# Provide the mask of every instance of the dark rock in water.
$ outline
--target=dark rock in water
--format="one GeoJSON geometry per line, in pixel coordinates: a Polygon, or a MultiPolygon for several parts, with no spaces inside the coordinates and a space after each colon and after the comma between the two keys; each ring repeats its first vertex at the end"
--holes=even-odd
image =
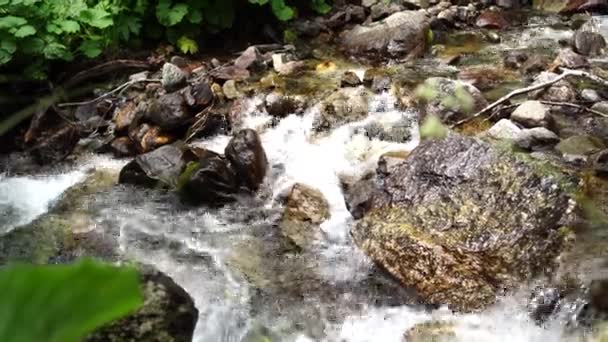
{"type": "Polygon", "coordinates": [[[593,166],[594,170],[599,174],[604,176],[608,175],[608,150],[604,150],[594,155],[593,166]]]}
{"type": "Polygon", "coordinates": [[[129,163],[121,170],[119,178],[119,183],[123,183],[139,185],[150,187],[155,185],[159,181],[174,188],[178,185],[178,180],[187,162],[193,160],[193,156],[176,145],[166,145],[148,153],[137,156],[133,161],[129,163]]]}
{"type": "Polygon", "coordinates": [[[353,218],[358,219],[362,218],[367,211],[371,208],[372,202],[372,196],[375,189],[375,181],[373,178],[373,173],[352,184],[344,183],[342,184],[345,202],[347,208],[353,217],[353,218]]]}
{"type": "Polygon", "coordinates": [[[306,106],[305,99],[299,96],[291,96],[285,95],[277,91],[274,91],[266,96],[265,101],[266,109],[269,114],[275,117],[283,118],[289,115],[294,114],[303,114],[306,106]]]}
{"type": "Polygon", "coordinates": [[[186,85],[187,74],[183,71],[177,66],[173,64],[169,63],[164,63],[162,70],[162,79],[161,83],[167,92],[171,92],[179,89],[186,85]]]}
{"type": "Polygon", "coordinates": [[[183,199],[193,204],[206,204],[214,206],[218,206],[235,200],[235,195],[238,190],[238,179],[236,174],[226,159],[215,153],[210,151],[206,151],[198,162],[190,162],[180,177],[180,183],[178,187],[183,199]]]}
{"type": "Polygon", "coordinates": [[[423,103],[426,114],[433,114],[440,118],[442,122],[447,123],[454,122],[469,116],[485,107],[487,102],[480,91],[472,85],[464,82],[441,77],[433,77],[427,79],[418,89],[416,95],[419,100],[423,103]]]}
{"type": "Polygon", "coordinates": [[[184,97],[179,93],[164,94],[157,99],[151,100],[145,111],[144,118],[164,129],[169,130],[185,126],[190,123],[192,116],[188,109],[184,97]]]}
{"type": "Polygon", "coordinates": [[[262,183],[266,174],[268,166],[268,162],[266,154],[262,145],[258,133],[251,129],[245,129],[238,132],[229,142],[225,149],[225,156],[230,162],[239,179],[239,183],[243,185],[248,189],[253,191],[257,190],[262,183]]]}
{"type": "Polygon", "coordinates": [[[120,137],[113,140],[110,146],[114,154],[118,157],[132,156],[136,154],[137,150],[134,144],[129,137],[120,137]]]}
{"type": "Polygon", "coordinates": [[[506,29],[510,26],[509,23],[502,14],[503,13],[495,11],[489,10],[485,10],[487,11],[482,12],[477,19],[476,23],[476,27],[502,30],[506,29]]]}
{"type": "Polygon", "coordinates": [[[589,302],[590,309],[592,309],[596,315],[608,315],[608,280],[606,279],[594,280],[590,283],[588,292],[589,302]]]}
{"type": "Polygon", "coordinates": [[[399,58],[414,58],[419,56],[424,53],[427,45],[427,36],[430,28],[429,20],[424,12],[420,11],[405,11],[396,13],[381,21],[366,25],[359,25],[349,31],[343,33],[341,39],[342,47],[347,53],[376,59],[399,58]]]}
{"type": "Polygon", "coordinates": [[[143,294],[144,304],[137,312],[101,328],[84,340],[88,342],[148,341],[153,342],[191,342],[198,317],[198,311],[191,296],[170,277],[154,268],[146,265],[139,265],[138,269],[140,273],[140,281],[143,294]]]}
{"type": "Polygon", "coordinates": [[[530,315],[536,322],[541,323],[547,320],[551,316],[558,311],[561,298],[561,295],[559,290],[555,288],[551,288],[537,287],[532,294],[528,304],[528,308],[530,315]]]}
{"type": "Polygon", "coordinates": [[[34,158],[38,163],[43,165],[58,162],[66,158],[74,149],[80,138],[81,133],[78,127],[71,125],[67,125],[53,132],[48,136],[43,138],[34,146],[30,152],[34,158]]]}
{"type": "Polygon", "coordinates": [[[341,82],[340,83],[341,87],[353,87],[358,86],[362,84],[362,82],[358,76],[357,75],[357,74],[351,71],[348,71],[344,72],[341,78],[341,82]]]}
{"type": "Polygon", "coordinates": [[[350,4],[341,8],[334,14],[325,21],[326,26],[334,29],[341,27],[348,23],[361,23],[365,20],[366,16],[364,8],[360,6],[350,4]]]}
{"type": "Polygon", "coordinates": [[[480,309],[494,302],[497,294],[518,284],[523,280],[550,269],[562,248],[563,238],[558,230],[569,207],[569,197],[561,189],[556,178],[542,175],[533,166],[518,160],[507,150],[497,149],[482,140],[450,134],[442,140],[424,140],[403,162],[389,167],[385,175],[378,178],[369,210],[353,229],[351,233],[356,244],[375,261],[406,285],[414,288],[428,303],[447,304],[454,309],[465,311],[480,309]]]}
{"type": "Polygon", "coordinates": [[[590,67],[590,63],[586,57],[575,52],[570,49],[561,49],[558,55],[553,63],[553,65],[567,68],[572,69],[577,69],[586,68],[590,67]]]}
{"type": "Polygon", "coordinates": [[[606,42],[604,38],[601,34],[594,32],[577,30],[572,39],[573,50],[578,53],[585,56],[590,56],[594,57],[602,54],[604,49],[606,46],[606,42]]]}
{"type": "Polygon", "coordinates": [[[533,55],[521,64],[520,68],[521,74],[528,76],[536,74],[546,70],[550,62],[550,61],[547,57],[539,55],[533,55]]]}

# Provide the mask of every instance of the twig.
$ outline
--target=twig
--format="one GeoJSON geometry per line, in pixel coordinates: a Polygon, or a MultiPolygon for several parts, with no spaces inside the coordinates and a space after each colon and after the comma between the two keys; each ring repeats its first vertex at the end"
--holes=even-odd
{"type": "Polygon", "coordinates": [[[584,106],[573,103],[564,102],[544,101],[539,101],[542,103],[547,105],[560,106],[569,107],[585,111],[602,117],[608,118],[608,114],[603,113],[584,106]]]}
{"type": "Polygon", "coordinates": [[[195,118],[197,119],[191,126],[187,133],[188,135],[186,139],[185,140],[186,143],[190,142],[199,132],[202,126],[203,128],[205,123],[208,119],[208,114],[210,110],[214,107],[215,103],[213,101],[210,105],[197,114],[196,114],[195,118]]]}
{"type": "Polygon", "coordinates": [[[507,105],[502,107],[496,108],[493,112],[493,113],[483,120],[484,122],[487,121],[491,120],[494,116],[503,111],[513,109],[520,105],[518,104],[510,104],[512,105],[507,105]]]}
{"type": "Polygon", "coordinates": [[[101,95],[94,99],[87,101],[66,103],[58,104],[57,107],[61,108],[65,107],[86,105],[97,102],[111,95],[122,91],[135,84],[143,82],[148,83],[159,83],[162,81],[159,79],[146,79],[142,80],[134,80],[124,83],[110,91],[101,95]]]}
{"type": "Polygon", "coordinates": [[[451,128],[454,128],[472,120],[488,112],[494,108],[516,96],[544,88],[554,84],[570,76],[582,77],[587,78],[608,88],[608,81],[600,77],[581,70],[575,70],[563,68],[559,68],[564,72],[551,80],[527,87],[514,90],[476,113],[472,116],[459,121],[452,125],[451,128]]]}

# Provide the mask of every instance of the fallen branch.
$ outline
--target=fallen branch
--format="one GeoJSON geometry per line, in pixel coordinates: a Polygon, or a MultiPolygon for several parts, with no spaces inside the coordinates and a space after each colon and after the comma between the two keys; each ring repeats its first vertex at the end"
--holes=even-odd
{"type": "Polygon", "coordinates": [[[134,80],[124,83],[110,91],[99,96],[98,97],[88,101],[76,102],[72,102],[59,104],[56,106],[60,108],[74,106],[78,106],[90,104],[97,102],[107,97],[116,93],[121,92],[125,90],[129,87],[135,84],[140,83],[159,83],[162,81],[159,79],[143,79],[139,80],[134,80]]]}
{"type": "Polygon", "coordinates": [[[585,111],[602,117],[608,118],[608,114],[603,113],[584,106],[573,103],[564,102],[546,101],[539,101],[542,103],[546,105],[559,106],[569,107],[585,111]]]}
{"type": "Polygon", "coordinates": [[[93,78],[106,74],[113,73],[123,69],[150,69],[151,64],[147,62],[135,60],[126,60],[123,59],[119,60],[115,60],[104,63],[78,73],[62,85],[66,88],[70,88],[87,80],[93,78]]]}
{"type": "Polygon", "coordinates": [[[209,114],[210,110],[214,108],[215,104],[215,100],[211,104],[194,116],[196,120],[187,131],[187,137],[185,140],[186,143],[190,142],[202,129],[204,129],[206,123],[209,118],[209,114]]]}
{"type": "MultiPolygon", "coordinates": [[[[608,88],[608,81],[600,77],[581,70],[575,70],[563,68],[559,68],[564,72],[553,79],[552,80],[536,84],[523,88],[517,89],[511,92],[492,103],[473,115],[457,122],[450,127],[455,128],[476,118],[490,111],[496,107],[506,102],[514,97],[534,91],[545,88],[558,82],[570,76],[582,77],[587,78],[608,88]]],[[[600,112],[593,111],[597,114],[600,112]]]]}

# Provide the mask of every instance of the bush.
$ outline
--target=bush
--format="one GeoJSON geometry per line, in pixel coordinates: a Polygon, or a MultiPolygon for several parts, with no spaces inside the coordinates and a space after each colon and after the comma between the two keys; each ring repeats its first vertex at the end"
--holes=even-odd
{"type": "MultiPolygon", "coordinates": [[[[107,49],[131,42],[143,35],[142,26],[148,38],[161,39],[163,36],[185,53],[194,53],[199,50],[195,39],[205,31],[216,31],[230,27],[233,23],[236,7],[249,3],[269,7],[277,18],[282,21],[291,20],[296,14],[294,8],[282,0],[83,0],[0,0],[0,67],[16,59],[28,60],[30,64],[26,73],[37,78],[45,77],[41,71],[48,60],[70,61],[81,56],[92,58],[99,56],[107,49]]],[[[325,0],[308,0],[310,7],[317,12],[324,13],[331,9],[325,0]]]]}

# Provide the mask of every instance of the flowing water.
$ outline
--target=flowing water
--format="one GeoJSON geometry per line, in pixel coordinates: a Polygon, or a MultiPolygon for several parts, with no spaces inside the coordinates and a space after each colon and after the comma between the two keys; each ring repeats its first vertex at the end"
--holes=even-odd
{"type": "MultiPolygon", "coordinates": [[[[290,115],[274,125],[268,113],[258,111],[260,99],[250,98],[242,126],[258,129],[271,166],[264,188],[254,197],[241,197],[237,202],[218,209],[185,207],[170,193],[117,186],[97,194],[85,204],[91,228],[117,235],[121,254],[129,258],[152,264],[171,276],[193,297],[200,314],[194,341],[255,341],[255,336],[263,336],[272,341],[346,341],[350,342],[403,341],[404,332],[420,322],[443,321],[453,323],[455,338],[460,341],[550,342],[568,340],[563,334],[565,321],[560,316],[540,326],[529,317],[526,307],[529,291],[523,290],[500,299],[498,303],[482,313],[454,314],[445,308],[430,308],[416,304],[416,297],[377,270],[367,258],[353,246],[349,236],[352,219],[345,206],[339,177],[360,175],[374,167],[379,156],[390,151],[411,151],[419,141],[415,113],[396,110],[392,95],[382,93],[372,101],[368,117],[361,121],[344,125],[323,136],[316,135],[311,127],[318,108],[314,107],[302,116],[290,115]],[[281,240],[276,223],[281,211],[280,200],[296,181],[321,190],[330,205],[331,218],[322,224],[320,237],[300,253],[291,253],[281,240]],[[405,119],[411,121],[412,138],[406,144],[391,143],[367,138],[360,129],[372,121],[388,124],[405,119]]],[[[85,157],[78,166],[48,174],[18,177],[4,176],[0,177],[0,234],[30,222],[42,214],[69,187],[83,180],[90,168],[118,170],[127,161],[98,157],[85,157]]],[[[523,31],[527,43],[535,37],[552,40],[564,33],[551,29],[540,28],[523,31]]],[[[229,140],[229,136],[218,136],[196,144],[221,153],[229,140]]],[[[515,48],[523,43],[508,35],[500,49],[515,48]]]]}

